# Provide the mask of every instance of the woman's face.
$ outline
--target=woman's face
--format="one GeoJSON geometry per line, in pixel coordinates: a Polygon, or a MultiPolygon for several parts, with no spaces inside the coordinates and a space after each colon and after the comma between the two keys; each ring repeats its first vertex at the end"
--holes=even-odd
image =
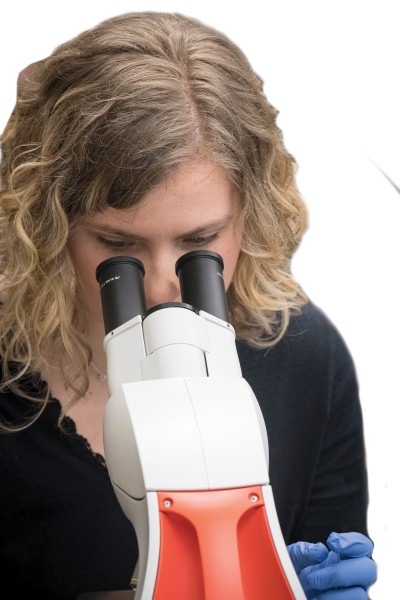
{"type": "Polygon", "coordinates": [[[220,254],[224,261],[224,278],[226,289],[231,282],[239,254],[242,231],[238,193],[229,180],[224,170],[213,163],[192,161],[180,167],[170,179],[155,187],[134,207],[121,210],[110,208],[93,216],[82,217],[72,231],[69,241],[69,251],[79,280],[84,291],[91,342],[95,342],[92,336],[104,338],[104,330],[99,288],[95,275],[97,264],[110,257],[120,255],[128,255],[141,259],[145,268],[145,293],[148,308],[163,302],[180,301],[179,281],[175,273],[175,263],[180,256],[195,249],[210,249],[220,254]]]}

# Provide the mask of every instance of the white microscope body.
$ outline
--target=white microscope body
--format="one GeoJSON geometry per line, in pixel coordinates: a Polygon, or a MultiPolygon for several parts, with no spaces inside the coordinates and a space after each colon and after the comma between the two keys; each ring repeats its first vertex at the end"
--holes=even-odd
{"type": "Polygon", "coordinates": [[[144,270],[140,262],[130,257],[115,257],[101,263],[96,272],[101,290],[106,333],[105,346],[110,397],[105,414],[104,437],[107,466],[118,501],[135,529],[139,546],[138,583],[135,600],[305,600],[305,596],[289,557],[278,520],[268,475],[268,445],[266,429],[259,405],[249,385],[242,377],[235,342],[235,332],[227,320],[226,299],[222,276],[223,260],[213,252],[195,251],[181,257],[177,264],[183,302],[160,305],[146,312],[143,285],[144,270]]]}

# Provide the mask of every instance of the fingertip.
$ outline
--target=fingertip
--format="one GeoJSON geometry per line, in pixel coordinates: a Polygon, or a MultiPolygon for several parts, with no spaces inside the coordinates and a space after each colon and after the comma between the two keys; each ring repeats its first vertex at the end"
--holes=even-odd
{"type": "Polygon", "coordinates": [[[377,570],[374,561],[364,556],[347,560],[340,561],[336,564],[328,564],[328,560],[322,565],[307,574],[306,583],[309,588],[321,591],[327,591],[336,588],[347,588],[352,589],[358,586],[367,589],[377,580],[377,570]]]}
{"type": "Polygon", "coordinates": [[[372,555],[373,548],[373,544],[371,540],[363,534],[356,532],[352,532],[340,533],[332,532],[327,539],[327,545],[329,549],[338,553],[339,553],[342,558],[352,558],[372,555]]]}

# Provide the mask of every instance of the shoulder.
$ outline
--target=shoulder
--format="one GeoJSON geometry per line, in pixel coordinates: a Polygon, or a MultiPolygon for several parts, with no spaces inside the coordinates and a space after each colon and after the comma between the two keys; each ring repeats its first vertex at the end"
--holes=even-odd
{"type": "Polygon", "coordinates": [[[342,336],[336,327],[322,310],[310,301],[303,309],[300,315],[292,317],[285,335],[274,347],[266,349],[256,349],[243,342],[238,342],[238,351],[244,377],[262,393],[266,386],[281,390],[296,390],[297,395],[313,396],[328,400],[332,395],[336,386],[345,381],[351,381],[353,386],[356,386],[356,377],[353,360],[342,336]]]}
{"type": "Polygon", "coordinates": [[[21,426],[32,420],[36,412],[41,409],[42,404],[41,400],[45,397],[46,385],[39,376],[34,374],[30,375],[26,374],[19,380],[19,388],[20,392],[14,390],[7,386],[5,379],[10,375],[12,376],[17,373],[17,367],[12,364],[9,365],[9,371],[8,375],[4,376],[4,368],[3,361],[0,359],[0,428],[5,425],[7,429],[10,424],[12,428],[21,426]]]}
{"type": "Polygon", "coordinates": [[[301,354],[302,359],[311,361],[320,366],[322,362],[326,362],[327,368],[334,368],[338,362],[352,366],[352,359],[344,339],[338,329],[323,311],[310,301],[303,309],[300,315],[291,318],[287,331],[283,339],[277,346],[278,352],[284,353],[301,354]]]}
{"type": "Polygon", "coordinates": [[[275,346],[265,349],[256,349],[243,342],[238,342],[238,351],[243,358],[257,360],[272,360],[276,357],[281,361],[285,359],[298,362],[318,364],[325,363],[327,367],[334,360],[340,358],[351,363],[352,359],[342,336],[336,327],[324,312],[312,302],[308,302],[303,308],[300,314],[291,317],[285,336],[275,346]]]}

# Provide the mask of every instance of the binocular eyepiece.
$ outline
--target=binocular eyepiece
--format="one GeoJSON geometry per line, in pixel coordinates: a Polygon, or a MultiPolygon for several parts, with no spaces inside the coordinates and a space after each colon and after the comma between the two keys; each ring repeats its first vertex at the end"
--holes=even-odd
{"type": "MultiPolygon", "coordinates": [[[[135,258],[127,256],[117,256],[107,259],[99,264],[96,270],[96,278],[100,286],[104,322],[106,334],[138,315],[146,316],[147,312],[144,285],[145,270],[142,262],[135,258]]],[[[219,254],[206,250],[195,250],[180,257],[176,262],[175,271],[179,279],[182,303],[174,303],[174,305],[181,305],[198,311],[202,310],[224,321],[228,321],[228,315],[227,302],[223,278],[223,259],[219,254]]],[[[169,304],[162,304],[152,307],[151,311],[167,306],[169,304]]]]}

